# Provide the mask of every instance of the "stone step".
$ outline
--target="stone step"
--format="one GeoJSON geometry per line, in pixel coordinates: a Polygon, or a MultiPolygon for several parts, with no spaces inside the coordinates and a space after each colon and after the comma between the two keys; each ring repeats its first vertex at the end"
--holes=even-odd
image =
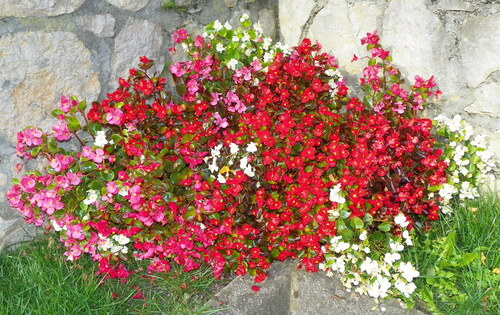
{"type": "Polygon", "coordinates": [[[337,276],[329,277],[323,272],[311,273],[296,269],[297,261],[288,261],[286,262],[274,262],[269,271],[269,276],[263,283],[255,284],[251,276],[241,276],[236,278],[220,291],[208,303],[211,308],[219,310],[216,314],[233,315],[305,315],[309,314],[322,315],[340,314],[344,315],[353,314],[415,315],[424,313],[416,309],[408,310],[397,300],[388,300],[377,305],[374,299],[354,293],[347,292],[337,276]],[[260,291],[256,292],[250,289],[255,285],[260,286],[260,291]]]}

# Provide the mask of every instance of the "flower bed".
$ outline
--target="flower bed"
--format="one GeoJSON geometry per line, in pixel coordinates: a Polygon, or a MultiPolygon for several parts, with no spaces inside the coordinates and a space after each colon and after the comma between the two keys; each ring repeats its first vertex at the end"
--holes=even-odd
{"type": "Polygon", "coordinates": [[[69,261],[88,253],[99,263],[99,272],[114,278],[127,278],[131,271],[126,268],[128,259],[149,260],[149,272],[168,272],[172,262],[182,265],[187,272],[205,264],[212,266],[215,277],[224,272],[253,275],[256,282],[263,281],[272,260],[299,259],[300,266],[311,272],[321,270],[342,272],[344,285],[375,297],[398,296],[407,299],[416,287],[411,281],[419,275],[410,262],[401,261],[400,251],[410,244],[414,228],[425,229],[428,220],[437,220],[452,197],[473,198],[492,166],[481,137],[472,138],[471,128],[457,118],[430,120],[416,116],[428,103],[440,94],[433,79],[415,78],[414,84],[406,86],[388,51],[383,49],[375,31],[362,39],[370,55],[361,59],[369,62],[359,82],[363,97],[352,96],[334,56],[321,52],[321,46],[305,38],[299,46],[289,49],[264,37],[258,25],[253,26],[245,14],[238,29],[216,21],[208,25],[203,35],[191,36],[184,30],[176,31],[172,39],[186,51],[189,60],[169,65],[177,93],[167,92],[166,79],[149,74],[153,61],[141,56],[139,68],[130,70],[129,79],[119,78],[119,88],[100,102],[94,102],[86,114],[87,104],[65,96],[53,114],[58,120],[49,133],[31,126],[18,134],[17,154],[25,160],[44,160],[49,163],[43,170],[30,172],[15,181],[7,196],[11,205],[23,214],[28,222],[59,231],[69,261]],[[79,149],[69,149],[63,143],[73,138],[80,143],[79,149]]]}

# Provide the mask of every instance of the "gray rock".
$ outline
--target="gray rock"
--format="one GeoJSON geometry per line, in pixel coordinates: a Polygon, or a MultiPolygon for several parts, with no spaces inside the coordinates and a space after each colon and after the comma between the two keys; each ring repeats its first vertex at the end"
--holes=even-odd
{"type": "Polygon", "coordinates": [[[123,10],[133,11],[137,11],[143,8],[148,4],[149,0],[106,0],[107,2],[116,7],[123,10]]]}
{"type": "Polygon", "coordinates": [[[100,38],[114,37],[115,19],[113,15],[109,14],[104,14],[85,16],[78,17],[75,22],[85,30],[91,32],[100,38]]]}
{"type": "Polygon", "coordinates": [[[464,0],[440,0],[437,4],[437,8],[441,10],[454,11],[474,11],[474,7],[471,3],[463,1],[464,0]]]}
{"type": "Polygon", "coordinates": [[[31,240],[37,233],[37,229],[33,226],[27,224],[20,218],[13,219],[9,220],[5,220],[0,216],[0,251],[14,244],[27,240],[31,240]]]}
{"type": "Polygon", "coordinates": [[[245,0],[245,3],[252,3],[256,1],[257,0],[245,0]]]}
{"type": "Polygon", "coordinates": [[[115,38],[114,51],[111,57],[111,66],[110,85],[116,88],[118,77],[128,77],[128,70],[137,66],[140,56],[145,56],[155,61],[156,70],[160,72],[163,68],[164,59],[162,49],[163,41],[162,34],[162,30],[160,26],[145,20],[129,18],[121,31],[115,38]]]}
{"type": "Polygon", "coordinates": [[[54,121],[50,119],[50,112],[57,107],[61,95],[77,95],[80,99],[95,100],[99,94],[100,86],[98,75],[93,69],[90,53],[74,34],[69,32],[21,32],[0,37],[0,92],[0,134],[11,141],[15,141],[15,133],[26,126],[38,126],[48,130],[54,121]]]}
{"type": "Polygon", "coordinates": [[[484,84],[475,89],[473,93],[475,99],[475,103],[465,108],[465,111],[476,114],[482,114],[491,116],[496,118],[500,118],[500,83],[495,82],[488,84],[484,84]]]}
{"type": "Polygon", "coordinates": [[[238,1],[239,0],[224,0],[226,6],[230,8],[231,8],[237,5],[238,1]]]}
{"type": "Polygon", "coordinates": [[[390,300],[377,305],[374,300],[369,297],[347,292],[337,276],[327,277],[324,272],[310,273],[296,269],[296,261],[288,261],[284,262],[273,262],[269,272],[269,277],[264,282],[255,284],[250,276],[235,278],[231,283],[220,291],[208,304],[212,308],[220,310],[217,314],[238,315],[258,314],[271,315],[280,314],[299,315],[364,314],[384,314],[389,315],[412,314],[423,314],[416,310],[408,310],[396,300],[390,300]],[[255,285],[260,287],[260,291],[255,292],[250,289],[255,285]]]}
{"type": "Polygon", "coordinates": [[[460,48],[465,76],[469,87],[476,87],[488,77],[492,72],[500,70],[500,59],[497,54],[500,50],[500,12],[486,17],[481,16],[468,19],[464,24],[461,33],[461,37],[460,48]]]}
{"type": "Polygon", "coordinates": [[[289,46],[294,46],[298,44],[302,30],[302,28],[307,21],[312,10],[315,6],[315,1],[291,0],[279,0],[279,22],[281,34],[281,39],[283,43],[289,46]]]}
{"type": "Polygon", "coordinates": [[[366,50],[361,46],[360,41],[368,32],[372,32],[377,29],[377,18],[381,12],[374,3],[365,1],[360,2],[351,7],[348,6],[345,0],[330,0],[326,5],[316,16],[308,32],[307,37],[317,40],[323,45],[323,50],[331,52],[337,58],[342,69],[350,73],[360,73],[365,64],[362,62],[351,63],[354,54],[361,56],[366,55],[366,50]]]}
{"type": "Polygon", "coordinates": [[[419,75],[426,78],[432,75],[437,75],[442,73],[441,69],[446,62],[447,48],[445,44],[447,37],[445,30],[439,18],[426,7],[424,1],[402,0],[395,0],[390,2],[384,14],[382,43],[386,46],[385,48],[391,50],[393,55],[395,64],[400,65],[405,75],[412,80],[415,75],[419,75]]]}
{"type": "Polygon", "coordinates": [[[262,27],[264,34],[269,37],[274,38],[276,34],[275,23],[274,14],[273,10],[267,9],[263,9],[259,11],[259,17],[258,21],[262,27]]]}
{"type": "Polygon", "coordinates": [[[16,17],[45,16],[55,16],[70,13],[76,11],[86,0],[53,0],[49,1],[45,0],[17,0],[13,1],[9,0],[2,0],[0,3],[0,18],[12,16],[16,17]]]}

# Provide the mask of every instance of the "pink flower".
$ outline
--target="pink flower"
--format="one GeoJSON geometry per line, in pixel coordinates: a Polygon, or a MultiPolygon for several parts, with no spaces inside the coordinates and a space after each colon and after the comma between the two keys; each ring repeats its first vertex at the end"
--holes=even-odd
{"type": "Polygon", "coordinates": [[[395,112],[400,113],[398,114],[403,114],[406,108],[404,104],[401,102],[397,102],[393,105],[396,105],[391,109],[395,112]]]}
{"type": "Polygon", "coordinates": [[[190,94],[194,94],[198,91],[199,87],[198,82],[195,80],[192,79],[187,82],[186,86],[190,94]]]}
{"type": "Polygon", "coordinates": [[[70,139],[71,137],[70,131],[68,128],[67,124],[64,122],[61,122],[57,123],[52,126],[52,130],[54,131],[54,137],[59,141],[65,141],[70,139]]]}
{"type": "Polygon", "coordinates": [[[57,172],[63,171],[67,169],[72,162],[73,164],[74,159],[72,156],[62,155],[56,155],[50,162],[51,167],[57,172]]]}
{"type": "Polygon", "coordinates": [[[66,175],[66,177],[69,181],[71,185],[75,186],[80,184],[81,183],[81,179],[79,175],[71,172],[68,172],[66,175]]]}
{"type": "Polygon", "coordinates": [[[64,113],[68,113],[72,107],[76,106],[77,104],[76,100],[71,100],[70,97],[64,96],[65,95],[61,96],[60,101],[59,107],[64,113]]]}
{"type": "Polygon", "coordinates": [[[367,44],[377,45],[379,41],[379,38],[377,34],[377,30],[376,30],[372,33],[367,33],[367,36],[361,39],[361,43],[362,45],[367,44]]]}
{"type": "Polygon", "coordinates": [[[39,145],[43,142],[42,137],[42,133],[40,130],[33,128],[27,128],[22,135],[22,138],[25,144],[29,146],[34,145],[39,145]]]}
{"type": "Polygon", "coordinates": [[[123,112],[119,109],[115,108],[111,108],[109,112],[106,115],[106,120],[107,120],[109,124],[120,125],[121,125],[121,121],[123,116],[123,112]]]}
{"type": "Polygon", "coordinates": [[[119,191],[116,183],[114,182],[108,182],[106,186],[107,192],[111,194],[117,194],[119,191]]]}
{"type": "Polygon", "coordinates": [[[175,31],[172,38],[175,44],[176,43],[181,43],[183,39],[184,40],[187,39],[188,35],[187,31],[184,29],[180,29],[176,31],[175,31]]]}
{"type": "Polygon", "coordinates": [[[262,66],[259,60],[257,59],[256,59],[250,64],[252,67],[253,72],[259,71],[262,70],[262,66]]]}
{"type": "Polygon", "coordinates": [[[179,77],[183,76],[186,72],[184,69],[182,64],[178,62],[177,62],[173,64],[169,67],[171,73],[176,76],[179,77]]]}
{"type": "Polygon", "coordinates": [[[218,127],[223,128],[229,127],[227,126],[229,125],[227,119],[228,118],[221,118],[220,114],[217,111],[215,114],[214,112],[215,123],[218,127]]]}
{"type": "Polygon", "coordinates": [[[202,37],[198,35],[195,39],[194,44],[194,46],[199,48],[202,47],[204,42],[202,37]]]}
{"type": "Polygon", "coordinates": [[[211,105],[215,106],[219,102],[221,93],[211,93],[212,99],[210,102],[211,105]]]}
{"type": "Polygon", "coordinates": [[[73,225],[71,224],[67,225],[67,229],[66,234],[67,236],[77,240],[82,240],[85,238],[85,234],[81,232],[83,232],[82,224],[81,223],[77,223],[79,224],[73,225]]]}
{"type": "Polygon", "coordinates": [[[22,189],[26,192],[32,193],[34,190],[36,182],[33,175],[29,175],[31,176],[23,176],[20,183],[22,189]]]}

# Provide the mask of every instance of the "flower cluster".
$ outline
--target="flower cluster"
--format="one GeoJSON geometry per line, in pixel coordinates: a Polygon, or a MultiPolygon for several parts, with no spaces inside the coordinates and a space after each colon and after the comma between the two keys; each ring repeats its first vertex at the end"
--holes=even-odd
{"type": "Polygon", "coordinates": [[[52,113],[58,120],[49,133],[30,126],[18,134],[17,152],[20,158],[46,160],[45,170],[28,173],[15,181],[7,196],[11,205],[23,214],[28,222],[53,228],[60,233],[68,259],[73,260],[86,253],[99,263],[99,271],[110,277],[127,278],[130,272],[126,267],[127,260],[149,260],[149,272],[168,272],[173,261],[188,271],[209,264],[217,277],[223,272],[252,275],[258,283],[266,278],[272,260],[299,259],[299,266],[309,271],[339,271],[345,273],[344,284],[376,298],[391,294],[407,297],[415,290],[412,279],[419,275],[409,262],[402,262],[399,252],[411,244],[410,232],[416,224],[438,219],[440,209],[456,192],[467,197],[476,195],[477,177],[490,166],[476,143],[454,129],[444,135],[458,144],[452,146],[437,142],[432,129],[433,121],[415,116],[432,97],[440,96],[433,78],[425,80],[417,76],[413,85],[405,87],[399,71],[391,65],[391,56],[382,47],[375,32],[362,39],[370,54],[360,82],[363,98],[352,96],[333,56],[321,51],[321,45],[305,38],[299,46],[289,49],[264,37],[258,25],[253,26],[244,14],[239,29],[216,21],[207,26],[202,36],[193,37],[183,29],[173,33],[173,41],[183,47],[190,59],[169,65],[177,95],[167,92],[165,79],[148,73],[154,62],[142,56],[138,68],[131,69],[129,78],[119,78],[119,87],[100,102],[94,102],[86,115],[86,104],[63,96],[59,108],[52,113]],[[480,159],[483,163],[465,173],[463,158],[480,159]],[[80,149],[68,149],[65,141],[79,141],[80,149]],[[375,256],[375,248],[387,250],[382,257],[375,256]]]}

